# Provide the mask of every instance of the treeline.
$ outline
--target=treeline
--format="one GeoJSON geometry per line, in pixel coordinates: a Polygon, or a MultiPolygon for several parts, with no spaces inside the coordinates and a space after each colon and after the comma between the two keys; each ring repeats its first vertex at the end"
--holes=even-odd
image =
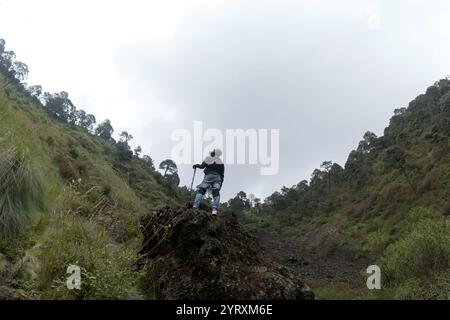
{"type": "MultiPolygon", "coordinates": [[[[28,66],[24,63],[17,60],[15,52],[11,50],[6,50],[5,45],[5,40],[0,39],[0,72],[18,89],[33,100],[39,106],[53,119],[69,125],[78,127],[84,130],[88,133],[99,137],[115,145],[117,152],[117,161],[115,167],[122,170],[124,167],[120,162],[130,161],[134,159],[139,160],[144,164],[152,171],[155,178],[161,183],[167,185],[171,192],[176,192],[172,188],[178,186],[180,181],[178,176],[176,164],[170,160],[166,160],[161,163],[159,168],[165,171],[163,176],[157,172],[151,157],[145,154],[141,158],[142,148],[139,146],[132,150],[129,143],[134,137],[125,130],[119,134],[119,139],[117,142],[113,137],[114,129],[109,119],[97,124],[96,117],[77,107],[70,99],[68,93],[64,91],[57,93],[44,92],[41,85],[35,85],[29,86],[26,82],[29,72],[28,66]],[[169,169],[165,168],[169,165],[169,169]]],[[[129,170],[125,173],[129,176],[129,170]]]]}
{"type": "Polygon", "coordinates": [[[288,211],[300,216],[309,216],[319,209],[325,209],[321,204],[324,198],[331,195],[345,184],[353,185],[356,188],[365,183],[369,172],[367,160],[371,157],[375,149],[380,147],[380,141],[375,134],[371,132],[367,132],[364,136],[357,149],[352,151],[349,156],[344,168],[340,165],[331,161],[324,161],[320,166],[312,172],[310,180],[303,180],[291,187],[282,187],[280,191],[276,191],[262,201],[247,194],[241,190],[236,196],[223,205],[233,211],[238,212],[245,210],[251,210],[256,213],[280,215],[288,211]]]}
{"type": "Polygon", "coordinates": [[[82,128],[88,132],[99,136],[106,139],[111,139],[112,135],[114,131],[109,120],[105,120],[95,128],[96,122],[95,116],[87,113],[83,110],[77,108],[69,98],[68,93],[63,91],[58,93],[43,92],[42,86],[38,85],[29,86],[25,81],[28,77],[29,69],[26,64],[17,60],[15,52],[11,50],[6,50],[5,45],[5,40],[0,39],[0,72],[7,77],[10,81],[41,106],[53,119],[82,128]]]}
{"type": "Polygon", "coordinates": [[[261,214],[282,217],[287,225],[302,218],[335,213],[340,210],[359,216],[367,216],[385,213],[393,213],[402,206],[406,207],[410,200],[419,199],[423,196],[438,191],[433,199],[440,201],[432,204],[438,207],[446,207],[450,182],[448,164],[441,163],[449,153],[450,119],[450,79],[444,79],[437,82],[409,104],[408,108],[396,109],[388,127],[384,130],[384,136],[378,137],[373,132],[366,132],[355,150],[351,151],[344,166],[328,161],[323,162],[320,167],[314,170],[309,181],[304,180],[291,187],[285,187],[266,198],[263,203],[251,201],[243,191],[225,205],[237,211],[251,211],[261,214]]]}

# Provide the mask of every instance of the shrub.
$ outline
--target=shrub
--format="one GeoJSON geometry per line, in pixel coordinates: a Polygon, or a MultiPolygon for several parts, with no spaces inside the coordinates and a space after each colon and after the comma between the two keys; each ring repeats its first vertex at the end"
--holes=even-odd
{"type": "Polygon", "coordinates": [[[73,148],[69,150],[69,155],[74,159],[76,159],[80,156],[79,155],[76,149],[73,148]]]}
{"type": "Polygon", "coordinates": [[[16,239],[22,235],[30,221],[33,211],[41,209],[42,204],[42,189],[40,184],[26,160],[19,153],[15,148],[11,147],[7,148],[0,146],[0,239],[7,240],[16,239]]]}
{"type": "Polygon", "coordinates": [[[41,254],[40,285],[44,298],[57,299],[71,298],[84,299],[123,299],[130,293],[135,296],[137,284],[144,271],[140,272],[133,270],[133,265],[137,260],[136,251],[111,243],[105,229],[72,213],[63,213],[55,216],[55,220],[49,233],[49,246],[41,254]],[[69,265],[78,265],[81,270],[81,290],[68,290],[66,286],[67,275],[66,270],[69,265]]]}
{"type": "Polygon", "coordinates": [[[402,298],[419,299],[428,298],[433,299],[442,298],[446,298],[449,291],[450,275],[448,271],[450,267],[450,229],[438,219],[425,218],[413,225],[410,232],[405,236],[387,248],[381,261],[385,284],[389,287],[397,287],[397,297],[402,298]]]}
{"type": "Polygon", "coordinates": [[[75,167],[73,163],[67,156],[60,154],[55,157],[55,160],[58,166],[60,173],[63,178],[68,180],[71,179],[76,179],[80,177],[80,175],[78,171],[75,167]]]}
{"type": "Polygon", "coordinates": [[[46,140],[47,144],[50,146],[54,146],[55,144],[55,139],[53,137],[49,136],[46,140]]]}

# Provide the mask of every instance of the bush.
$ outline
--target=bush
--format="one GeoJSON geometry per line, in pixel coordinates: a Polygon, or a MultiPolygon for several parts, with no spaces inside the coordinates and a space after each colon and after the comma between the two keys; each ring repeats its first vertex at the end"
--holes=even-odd
{"type": "Polygon", "coordinates": [[[5,240],[16,239],[22,235],[29,223],[33,211],[41,209],[42,204],[42,189],[40,184],[24,157],[13,147],[7,148],[0,146],[0,239],[5,240]]]}
{"type": "Polygon", "coordinates": [[[40,287],[45,298],[56,299],[72,298],[81,299],[122,299],[131,294],[136,297],[136,291],[137,284],[144,271],[140,272],[133,270],[133,265],[137,260],[136,251],[112,244],[105,229],[72,213],[66,213],[55,216],[55,221],[49,234],[49,245],[42,253],[40,259],[42,263],[40,271],[40,287]],[[81,270],[81,290],[68,290],[66,286],[67,275],[66,270],[69,265],[78,265],[81,270]]]}
{"type": "Polygon", "coordinates": [[[60,154],[55,157],[55,160],[58,166],[60,173],[63,178],[68,180],[73,179],[77,179],[81,176],[73,163],[67,156],[60,154]]]}
{"type": "Polygon", "coordinates": [[[381,261],[385,285],[397,288],[397,297],[401,298],[420,299],[428,298],[433,299],[447,298],[450,291],[450,275],[448,271],[450,267],[450,228],[443,224],[441,220],[437,219],[426,218],[414,224],[410,232],[405,236],[387,248],[381,261]]]}
{"type": "Polygon", "coordinates": [[[448,274],[436,278],[436,281],[424,281],[419,279],[413,278],[406,281],[399,287],[396,290],[394,298],[399,299],[406,300],[427,300],[446,299],[450,299],[450,274],[446,273],[448,274]]]}

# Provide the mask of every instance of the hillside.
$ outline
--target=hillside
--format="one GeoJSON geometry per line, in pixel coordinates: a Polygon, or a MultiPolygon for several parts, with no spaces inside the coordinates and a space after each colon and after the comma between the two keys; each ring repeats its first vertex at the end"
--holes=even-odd
{"type": "Polygon", "coordinates": [[[53,119],[38,101],[23,92],[23,88],[0,74],[0,170],[0,187],[4,194],[0,196],[0,228],[2,232],[0,244],[0,299],[224,299],[313,299],[314,295],[296,274],[264,255],[257,239],[246,231],[232,215],[212,219],[208,211],[192,210],[177,206],[186,201],[186,189],[175,187],[156,171],[149,161],[136,155],[123,157],[123,142],[96,135],[76,125],[53,119]],[[68,266],[74,264],[81,267],[82,290],[68,290],[66,284],[68,266]],[[161,209],[154,211],[160,205],[165,205],[161,209]]]}
{"type": "MultiPolygon", "coordinates": [[[[249,200],[242,193],[228,203],[235,209],[240,208],[242,220],[251,227],[268,231],[279,238],[291,237],[297,245],[290,244],[292,254],[311,255],[310,260],[322,260],[315,268],[327,268],[332,264],[333,273],[344,273],[349,271],[349,265],[361,258],[364,263],[359,266],[361,271],[371,263],[378,263],[383,266],[385,286],[392,289],[390,297],[411,298],[447,298],[450,291],[450,253],[449,226],[446,220],[450,212],[450,80],[444,79],[437,82],[412,101],[407,108],[396,109],[383,136],[379,137],[370,132],[366,133],[356,149],[351,152],[344,167],[327,160],[311,174],[311,181],[303,181],[292,187],[274,193],[262,203],[250,208],[249,200]],[[340,269],[335,266],[340,263],[336,256],[348,264],[340,269]]],[[[364,286],[365,280],[358,278],[359,287],[364,286]]],[[[322,286],[328,279],[322,279],[322,286]]]]}
{"type": "Polygon", "coordinates": [[[176,164],[168,158],[159,165],[163,175],[156,170],[150,156],[143,155],[140,146],[133,150],[129,144],[132,135],[124,131],[117,142],[112,135],[114,130],[109,119],[97,124],[94,115],[88,114],[74,105],[66,92],[54,93],[43,92],[41,86],[29,86],[24,82],[29,67],[15,59],[15,53],[5,50],[5,42],[0,39],[0,299],[171,299],[176,298],[207,299],[313,299],[313,293],[296,274],[264,255],[256,239],[245,230],[232,215],[213,219],[204,211],[187,209],[179,206],[187,202],[188,194],[186,187],[180,188],[176,164]],[[79,290],[71,290],[67,288],[68,266],[79,266],[82,284],[79,290]],[[155,211],[162,204],[165,209],[155,211]]]}
{"type": "Polygon", "coordinates": [[[161,203],[174,205],[184,193],[166,182],[153,166],[150,160],[132,155],[124,159],[120,143],[93,134],[79,126],[69,124],[50,117],[38,100],[26,93],[21,85],[0,73],[0,191],[0,230],[0,285],[13,288],[27,298],[72,298],[73,293],[65,289],[66,267],[76,262],[83,266],[82,272],[85,279],[89,279],[82,291],[76,294],[76,298],[120,298],[127,294],[134,294],[138,275],[130,268],[136,259],[139,246],[139,217],[144,211],[161,203]]]}
{"type": "Polygon", "coordinates": [[[450,79],[440,80],[412,101],[408,107],[396,109],[382,137],[367,131],[355,150],[351,151],[344,166],[326,160],[311,174],[311,179],[273,193],[262,202],[241,192],[223,205],[220,216],[215,220],[203,211],[180,207],[189,199],[186,187],[180,188],[176,165],[170,158],[161,163],[162,175],[156,169],[150,156],[142,154],[141,148],[130,149],[131,133],[122,132],[118,141],[113,138],[113,128],[108,119],[98,124],[95,117],[74,106],[66,92],[54,93],[43,92],[40,86],[28,86],[24,81],[28,72],[27,65],[15,60],[13,51],[5,51],[4,41],[0,39],[0,299],[144,299],[149,298],[180,299],[308,299],[314,296],[303,281],[309,284],[317,298],[450,299],[450,115],[450,79]],[[369,293],[366,287],[366,267],[371,264],[380,265],[382,272],[383,290],[369,293]],[[67,290],[67,267],[74,264],[80,267],[83,284],[80,290],[67,290]]]}

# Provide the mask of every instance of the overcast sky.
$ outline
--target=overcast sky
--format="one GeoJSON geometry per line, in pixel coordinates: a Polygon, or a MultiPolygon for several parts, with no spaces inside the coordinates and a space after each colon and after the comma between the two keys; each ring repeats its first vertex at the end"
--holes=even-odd
{"type": "MultiPolygon", "coordinates": [[[[367,130],[382,134],[395,108],[402,107],[436,81],[450,74],[450,2],[437,0],[359,1],[291,1],[281,0],[203,1],[197,0],[161,1],[40,0],[0,0],[0,36],[30,68],[29,84],[41,84],[46,91],[67,91],[76,106],[96,115],[98,121],[110,118],[117,134],[125,129],[135,137],[133,145],[141,145],[144,152],[152,157],[156,164],[169,157],[174,144],[171,140],[171,132],[181,128],[192,130],[195,119],[202,121],[205,128],[280,129],[280,171],[274,176],[260,176],[259,166],[227,165],[223,194],[226,199],[243,190],[263,198],[284,185],[291,186],[303,179],[309,179],[311,172],[326,159],[343,165],[348,155],[367,130]]],[[[181,184],[189,184],[192,172],[190,166],[180,166],[181,184]]]]}

